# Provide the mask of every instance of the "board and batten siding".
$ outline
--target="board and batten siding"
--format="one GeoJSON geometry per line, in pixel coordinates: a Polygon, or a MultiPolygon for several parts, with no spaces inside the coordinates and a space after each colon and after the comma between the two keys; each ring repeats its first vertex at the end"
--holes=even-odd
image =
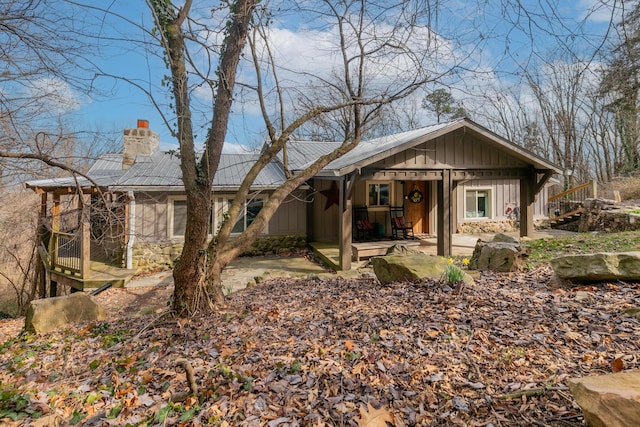
{"type": "Polygon", "coordinates": [[[330,189],[332,181],[315,179],[313,182],[313,187],[314,193],[312,205],[313,229],[313,236],[315,241],[322,242],[338,242],[339,231],[338,227],[340,222],[338,217],[339,211],[339,206],[335,204],[326,209],[327,198],[321,192],[321,191],[330,189]]]}
{"type": "MultiPolygon", "coordinates": [[[[172,238],[170,234],[171,206],[173,200],[186,197],[183,193],[147,192],[137,192],[136,196],[136,222],[135,226],[136,238],[146,242],[156,242],[165,241],[172,238]]],[[[297,192],[287,198],[271,218],[267,231],[269,235],[306,234],[306,204],[303,198],[305,192],[297,192]]],[[[218,227],[222,219],[222,214],[227,207],[227,200],[233,199],[235,193],[215,193],[213,197],[214,203],[214,230],[218,227]]],[[[265,193],[263,197],[267,199],[269,195],[265,193]]],[[[181,240],[180,237],[173,240],[181,240]]]]}
{"type": "Polygon", "coordinates": [[[295,234],[302,235],[307,233],[307,201],[305,203],[306,191],[296,191],[285,199],[269,222],[269,235],[288,235],[295,234]]]}
{"type": "MultiPolygon", "coordinates": [[[[515,206],[520,207],[520,184],[519,180],[474,180],[458,185],[456,199],[457,205],[456,214],[458,223],[468,221],[481,220],[483,219],[465,218],[466,201],[465,197],[467,190],[487,190],[491,191],[490,200],[490,213],[488,218],[494,220],[503,220],[507,219],[506,210],[508,206],[515,206]]],[[[534,218],[543,218],[548,216],[547,208],[548,188],[546,185],[537,195],[534,205],[534,218]]]]}
{"type": "Polygon", "coordinates": [[[394,170],[399,169],[430,169],[449,168],[472,169],[503,168],[517,168],[527,166],[524,162],[509,155],[503,150],[474,136],[459,131],[454,133],[445,135],[419,144],[414,147],[392,155],[374,164],[374,168],[382,168],[394,170]]]}
{"type": "Polygon", "coordinates": [[[168,238],[167,227],[167,193],[155,193],[137,192],[135,195],[135,208],[136,216],[135,231],[136,239],[140,239],[151,242],[158,240],[164,240],[168,238]]]}

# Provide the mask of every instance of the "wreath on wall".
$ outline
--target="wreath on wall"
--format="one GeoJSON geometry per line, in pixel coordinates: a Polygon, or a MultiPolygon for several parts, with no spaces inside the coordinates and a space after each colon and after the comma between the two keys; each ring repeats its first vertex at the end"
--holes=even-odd
{"type": "Polygon", "coordinates": [[[419,189],[415,188],[409,192],[408,196],[408,200],[413,203],[416,204],[421,203],[424,197],[423,193],[422,193],[419,189]]]}

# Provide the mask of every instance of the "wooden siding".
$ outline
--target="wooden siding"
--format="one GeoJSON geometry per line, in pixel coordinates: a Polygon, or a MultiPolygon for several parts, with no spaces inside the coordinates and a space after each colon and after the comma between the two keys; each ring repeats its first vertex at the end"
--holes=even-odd
{"type": "Polygon", "coordinates": [[[135,230],[136,238],[140,238],[147,241],[151,241],[159,239],[163,240],[168,237],[167,230],[167,193],[136,193],[135,197],[136,199],[136,217],[135,230]]]}
{"type": "Polygon", "coordinates": [[[307,221],[306,217],[307,213],[307,204],[304,200],[307,191],[298,191],[285,199],[273,216],[269,223],[269,235],[306,234],[307,226],[307,221]]]}
{"type": "MultiPolygon", "coordinates": [[[[466,182],[458,186],[456,201],[457,203],[456,214],[458,222],[473,221],[477,219],[471,218],[465,218],[465,194],[467,190],[480,189],[489,189],[491,193],[490,198],[490,214],[489,219],[496,220],[502,220],[507,219],[506,210],[507,206],[520,206],[520,184],[519,180],[475,180],[466,182]]],[[[546,187],[537,195],[534,207],[534,218],[541,218],[547,216],[546,208],[547,200],[547,189],[546,187]]]]}
{"type": "Polygon", "coordinates": [[[315,192],[313,199],[312,211],[313,221],[313,232],[314,240],[320,242],[338,242],[339,236],[339,232],[338,228],[339,222],[339,207],[335,204],[325,210],[327,198],[319,192],[331,188],[331,180],[320,180],[316,179],[313,184],[315,192]]]}
{"type": "MultiPolygon", "coordinates": [[[[466,134],[462,131],[442,136],[433,140],[422,143],[414,147],[388,157],[372,165],[372,169],[388,169],[392,170],[405,169],[435,169],[448,168],[471,169],[506,168],[518,168],[527,166],[524,162],[509,155],[501,149],[476,137],[466,134]]],[[[412,178],[407,175],[407,179],[412,178]]]]}
{"type": "MultiPolygon", "coordinates": [[[[146,242],[163,241],[170,239],[169,226],[169,201],[185,195],[178,193],[171,194],[163,193],[136,193],[136,239],[140,239],[146,242]]],[[[306,204],[303,200],[304,192],[300,191],[293,196],[288,197],[276,212],[268,224],[268,235],[306,234],[306,204]]],[[[222,213],[226,207],[227,200],[234,197],[235,193],[217,193],[213,195],[214,209],[214,230],[220,225],[222,213]]],[[[263,197],[268,198],[267,193],[263,197]]]]}

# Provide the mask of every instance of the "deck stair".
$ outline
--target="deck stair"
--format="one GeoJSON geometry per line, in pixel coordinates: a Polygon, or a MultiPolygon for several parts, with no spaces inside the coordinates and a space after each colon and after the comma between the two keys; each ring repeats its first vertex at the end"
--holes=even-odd
{"type": "Polygon", "coordinates": [[[550,227],[557,228],[578,221],[581,217],[584,211],[583,206],[583,201],[588,198],[593,198],[597,197],[597,186],[596,181],[592,181],[567,189],[567,190],[549,197],[548,202],[550,214],[548,221],[550,227]]]}
{"type": "Polygon", "coordinates": [[[577,221],[581,218],[584,209],[581,207],[574,210],[549,219],[549,223],[552,228],[558,227],[564,225],[577,221]]]}

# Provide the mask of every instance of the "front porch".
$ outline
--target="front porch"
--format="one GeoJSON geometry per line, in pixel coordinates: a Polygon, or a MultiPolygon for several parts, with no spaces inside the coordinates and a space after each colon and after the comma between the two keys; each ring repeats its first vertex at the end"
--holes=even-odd
{"type": "MultiPolygon", "coordinates": [[[[374,241],[360,242],[354,242],[351,244],[353,261],[352,268],[359,268],[371,257],[384,255],[389,248],[394,245],[404,245],[421,251],[428,254],[437,255],[437,236],[422,234],[424,235],[417,235],[416,239],[396,240],[391,240],[387,239],[374,241]]],[[[310,242],[309,244],[313,251],[323,262],[336,271],[340,270],[340,251],[338,242],[310,242]]],[[[482,236],[467,234],[454,234],[452,237],[452,256],[469,256],[473,253],[477,240],[482,236]]]]}

